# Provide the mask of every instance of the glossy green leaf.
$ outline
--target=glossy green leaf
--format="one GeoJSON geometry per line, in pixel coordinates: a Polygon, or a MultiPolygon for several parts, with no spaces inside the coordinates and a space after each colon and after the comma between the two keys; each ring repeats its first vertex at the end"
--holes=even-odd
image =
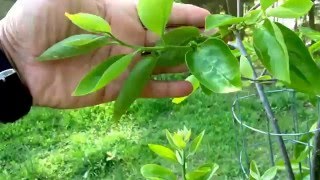
{"type": "Polygon", "coordinates": [[[320,84],[318,78],[320,73],[320,69],[314,61],[311,56],[307,48],[303,42],[296,34],[296,33],[291,30],[280,23],[276,23],[280,29],[283,35],[289,54],[290,72],[291,83],[285,83],[285,85],[295,89],[298,91],[310,94],[317,95],[320,93],[320,84]]]}
{"type": "Polygon", "coordinates": [[[172,102],[176,104],[179,104],[185,100],[194,92],[198,89],[200,84],[198,80],[197,79],[194,75],[190,75],[190,76],[186,78],[186,81],[190,82],[192,84],[193,88],[193,89],[192,93],[188,96],[183,97],[173,98],[172,102]]]}
{"type": "Polygon", "coordinates": [[[258,22],[261,18],[263,13],[260,9],[255,9],[257,10],[253,10],[249,12],[244,16],[245,20],[244,23],[247,25],[252,25],[258,22]]]}
{"type": "Polygon", "coordinates": [[[238,61],[233,55],[229,48],[222,40],[215,38],[211,38],[204,42],[199,45],[196,50],[187,53],[186,58],[187,65],[192,74],[199,80],[201,84],[205,85],[210,90],[217,93],[228,93],[235,92],[241,90],[241,84],[240,66],[238,61]]]}
{"type": "Polygon", "coordinates": [[[177,160],[174,152],[170,149],[164,146],[160,145],[152,144],[150,144],[148,145],[151,150],[155,153],[161,157],[169,160],[175,162],[177,162],[177,160]]]}
{"type": "Polygon", "coordinates": [[[117,44],[117,42],[112,41],[109,39],[109,42],[108,39],[109,37],[107,36],[103,36],[91,34],[80,34],[82,35],[77,35],[77,37],[72,41],[66,43],[66,45],[77,47],[85,46],[86,45],[96,43],[101,41],[108,41],[108,43],[113,44],[117,44]]]}
{"type": "MultiPolygon", "coordinates": [[[[297,143],[294,145],[294,158],[297,159],[298,159],[303,152],[306,148],[307,147],[303,144],[297,143]]],[[[299,141],[302,142],[307,143],[309,142],[312,137],[313,139],[314,134],[312,133],[308,133],[310,134],[306,134],[300,137],[299,141]]]]}
{"type": "Polygon", "coordinates": [[[260,4],[262,9],[265,10],[271,6],[277,1],[279,0],[260,0],[260,4]]]}
{"type": "MultiPolygon", "coordinates": [[[[298,162],[302,161],[300,160],[305,158],[301,157],[305,155],[303,154],[306,154],[308,155],[309,150],[308,152],[306,145],[298,143],[297,142],[294,146],[294,148],[293,155],[294,159],[298,160],[298,162]]],[[[299,139],[299,141],[304,143],[307,144],[308,144],[310,140],[314,137],[314,133],[303,134],[299,139]]],[[[309,132],[316,130],[317,126],[317,122],[315,122],[310,129],[309,132]]]]}
{"type": "Polygon", "coordinates": [[[206,94],[207,95],[211,95],[213,92],[202,84],[200,84],[200,85],[202,92],[206,94]]]}
{"type": "Polygon", "coordinates": [[[312,40],[316,41],[320,41],[320,32],[312,29],[308,27],[299,27],[299,32],[304,36],[312,40]]]}
{"type": "Polygon", "coordinates": [[[240,59],[240,69],[241,75],[247,78],[248,78],[252,79],[253,77],[253,70],[251,66],[249,61],[248,60],[245,56],[241,56],[240,59]]]}
{"type": "Polygon", "coordinates": [[[107,69],[114,63],[125,56],[126,55],[115,55],[117,56],[113,56],[104,61],[100,64],[95,67],[81,80],[76,89],[73,93],[74,96],[81,96],[86,95],[92,92],[94,92],[93,91],[104,74],[107,69]]]}
{"type": "MultiPolygon", "coordinates": [[[[143,90],[147,84],[151,79],[151,76],[154,70],[156,63],[156,58],[152,56],[149,56],[142,58],[133,68],[129,74],[128,78],[125,81],[116,100],[114,104],[114,107],[113,120],[119,120],[126,112],[136,99],[140,98],[143,90]]],[[[118,73],[125,70],[122,66],[128,66],[127,62],[125,61],[122,65],[117,72],[118,73]]]]}
{"type": "Polygon", "coordinates": [[[131,62],[134,56],[134,54],[129,54],[127,55],[122,57],[118,60],[109,66],[105,71],[97,83],[95,87],[93,87],[91,92],[93,92],[97,91],[102,88],[106,86],[111,82],[117,78],[123,73],[124,73],[127,68],[131,62]]]}
{"type": "Polygon", "coordinates": [[[179,148],[177,149],[184,149],[186,146],[186,142],[184,140],[182,135],[175,133],[174,134],[172,137],[173,137],[173,141],[176,146],[177,147],[179,148]]]}
{"type": "Polygon", "coordinates": [[[189,155],[194,155],[197,151],[202,141],[205,131],[202,131],[191,143],[189,155]]]}
{"type": "MultiPolygon", "coordinates": [[[[186,26],[184,27],[179,27],[167,32],[163,37],[163,41],[160,41],[159,46],[164,46],[163,42],[167,45],[182,46],[187,46],[188,44],[191,40],[195,40],[200,36],[200,32],[198,28],[186,26]]],[[[182,47],[178,48],[174,48],[166,49],[162,51],[159,52],[160,54],[158,58],[157,66],[164,67],[181,65],[181,64],[185,63],[185,56],[187,52],[191,50],[191,47],[182,47]]]]}
{"type": "Polygon", "coordinates": [[[279,28],[272,22],[266,19],[264,23],[261,27],[255,29],[253,36],[253,43],[256,53],[263,64],[274,77],[280,80],[285,82],[290,83],[290,77],[289,60],[288,51],[282,34],[279,28]]]}
{"type": "Polygon", "coordinates": [[[262,81],[266,80],[270,80],[273,78],[269,75],[263,75],[259,77],[256,79],[262,81]]]}
{"type": "MultiPolygon", "coordinates": [[[[304,171],[308,171],[310,170],[306,165],[295,162],[291,162],[291,165],[294,172],[299,173],[300,173],[300,169],[304,171]]],[[[286,170],[285,164],[283,160],[281,160],[277,162],[276,165],[276,166],[279,171],[283,171],[286,170]]]]}
{"type": "Polygon", "coordinates": [[[89,32],[98,33],[107,33],[111,32],[111,28],[108,22],[106,21],[102,18],[96,15],[92,14],[85,13],[81,13],[73,14],[65,13],[66,16],[70,19],[72,23],[76,25],[82,29],[89,32]]]}
{"type": "Polygon", "coordinates": [[[67,38],[55,44],[49,48],[37,58],[38,61],[59,60],[87,54],[97,49],[111,44],[115,42],[110,42],[108,37],[89,34],[81,34],[79,35],[74,35],[67,38]]]}
{"type": "Polygon", "coordinates": [[[207,180],[212,180],[214,175],[216,175],[217,170],[218,172],[219,166],[220,165],[213,163],[215,164],[209,164],[206,166],[211,166],[211,170],[212,169],[210,173],[211,174],[209,174],[204,178],[207,180]]]}
{"type": "Polygon", "coordinates": [[[167,23],[171,14],[171,12],[173,5],[174,0],[139,0],[137,8],[138,12],[138,14],[143,25],[148,29],[158,35],[162,36],[164,32],[167,23]]]}
{"type": "Polygon", "coordinates": [[[144,177],[151,180],[177,180],[177,178],[172,171],[159,165],[155,164],[147,164],[142,167],[140,171],[143,176],[144,177]]]}
{"type": "Polygon", "coordinates": [[[310,53],[314,53],[320,50],[320,41],[317,42],[311,45],[308,49],[310,53]]]}
{"type": "Polygon", "coordinates": [[[179,146],[178,148],[173,139],[173,138],[172,134],[167,130],[165,130],[166,134],[166,137],[170,145],[175,149],[179,149],[179,146]]]}
{"type": "MultiPolygon", "coordinates": [[[[190,41],[190,40],[199,36],[200,36],[200,31],[198,28],[191,26],[182,26],[169,31],[165,33],[163,37],[162,36],[163,42],[167,45],[180,45],[190,41]]],[[[162,45],[161,43],[160,45],[162,45]]]]}
{"type": "MultiPolygon", "coordinates": [[[[253,71],[250,64],[248,60],[245,56],[241,56],[240,59],[240,70],[241,74],[243,77],[253,79],[253,71]]],[[[251,82],[249,80],[245,80],[243,81],[242,82],[242,86],[247,87],[251,85],[251,82]]]]}
{"type": "Polygon", "coordinates": [[[269,169],[261,176],[261,180],[270,180],[274,179],[277,174],[277,167],[273,167],[269,169]]]}
{"type": "Polygon", "coordinates": [[[224,14],[214,14],[212,15],[208,15],[206,18],[205,28],[206,30],[210,30],[216,28],[224,26],[228,26],[230,25],[237,24],[244,21],[246,19],[242,17],[235,17],[230,15],[224,14]]]}
{"type": "Polygon", "coordinates": [[[187,53],[187,52],[191,50],[191,47],[184,47],[180,48],[174,48],[163,50],[165,51],[160,52],[160,54],[157,61],[157,66],[160,67],[172,67],[180,65],[184,63],[185,63],[185,56],[187,53]]]}
{"type": "Polygon", "coordinates": [[[250,166],[250,179],[253,179],[251,178],[258,180],[260,180],[260,176],[261,178],[259,170],[255,161],[253,161],[255,160],[251,161],[250,166]]]}
{"type": "Polygon", "coordinates": [[[175,152],[177,161],[178,161],[180,165],[183,165],[184,163],[184,161],[182,157],[181,156],[181,155],[177,149],[175,152]]]}
{"type": "Polygon", "coordinates": [[[190,128],[190,130],[185,127],[187,126],[184,126],[184,128],[182,132],[183,132],[184,141],[187,142],[189,142],[192,132],[190,128]]]}
{"type": "Polygon", "coordinates": [[[295,158],[295,162],[303,162],[307,159],[310,154],[311,149],[308,147],[306,147],[300,154],[296,160],[295,158]]]}
{"type": "Polygon", "coordinates": [[[212,167],[207,165],[203,165],[192,171],[187,173],[186,175],[186,179],[189,180],[201,180],[205,179],[206,176],[210,173],[211,173],[212,167]]]}
{"type": "Polygon", "coordinates": [[[277,7],[268,9],[267,11],[267,15],[270,16],[281,18],[298,18],[305,15],[309,12],[313,5],[313,2],[310,0],[285,0],[284,3],[277,7]]]}

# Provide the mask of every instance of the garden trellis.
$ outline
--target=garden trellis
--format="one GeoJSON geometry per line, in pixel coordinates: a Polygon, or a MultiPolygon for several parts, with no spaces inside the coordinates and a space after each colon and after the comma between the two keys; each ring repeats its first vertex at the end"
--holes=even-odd
{"type": "MultiPolygon", "coordinates": [[[[314,116],[312,124],[309,119],[304,119],[298,115],[298,107],[302,111],[308,108],[302,105],[297,98],[297,92],[292,89],[280,89],[264,91],[263,86],[256,82],[257,94],[237,95],[232,107],[232,112],[234,120],[237,152],[241,171],[243,170],[244,178],[250,178],[251,162],[256,160],[251,153],[257,148],[263,149],[264,152],[258,152],[263,155],[258,162],[263,163],[262,167],[267,168],[265,160],[269,159],[270,163],[269,167],[273,166],[283,170],[279,173],[280,179],[285,178],[289,173],[289,179],[303,179],[305,178],[315,180],[320,178],[320,171],[319,167],[320,161],[318,152],[320,147],[319,130],[320,132],[320,101],[319,97],[313,99],[315,108],[313,112],[314,116]],[[266,111],[265,117],[261,123],[265,123],[264,128],[250,126],[249,120],[256,121],[259,119],[244,118],[242,113],[241,104],[245,101],[251,98],[259,98],[259,95],[262,100],[263,107],[266,111]],[[279,94],[283,96],[287,96],[286,102],[288,106],[287,112],[281,112],[291,114],[281,121],[292,121],[287,123],[291,127],[279,127],[277,116],[274,112],[275,110],[270,107],[269,98],[275,94],[279,94]],[[275,149],[275,139],[278,139],[278,145],[275,149]],[[252,139],[248,136],[263,138],[261,139],[252,139]],[[304,123],[304,128],[300,126],[304,123]],[[264,138],[266,143],[262,143],[264,138]],[[272,129],[272,122],[274,128],[272,129]],[[288,171],[282,171],[286,169],[288,171]]],[[[318,21],[319,1],[315,0],[313,6],[308,15],[301,18],[289,21],[285,19],[274,18],[273,20],[285,24],[293,29],[297,30],[298,26],[307,25],[315,30],[318,21]]],[[[237,0],[238,16],[241,16],[241,10],[242,6],[241,0],[237,0]]],[[[258,8],[261,4],[256,4],[253,8],[258,8]]],[[[240,37],[237,38],[239,43],[240,37]]]]}

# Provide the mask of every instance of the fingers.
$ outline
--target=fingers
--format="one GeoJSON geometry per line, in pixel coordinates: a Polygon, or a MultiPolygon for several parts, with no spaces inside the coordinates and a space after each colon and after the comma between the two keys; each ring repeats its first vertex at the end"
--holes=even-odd
{"type": "Polygon", "coordinates": [[[150,81],[150,82],[146,87],[143,92],[142,95],[143,98],[166,98],[181,97],[189,95],[192,91],[193,90],[192,87],[191,83],[190,83],[186,81],[150,81]]]}
{"type": "Polygon", "coordinates": [[[187,4],[185,4],[175,3],[173,7],[171,16],[169,21],[168,26],[179,26],[186,25],[200,27],[204,27],[205,25],[205,18],[211,13],[207,10],[193,5],[187,4]]]}

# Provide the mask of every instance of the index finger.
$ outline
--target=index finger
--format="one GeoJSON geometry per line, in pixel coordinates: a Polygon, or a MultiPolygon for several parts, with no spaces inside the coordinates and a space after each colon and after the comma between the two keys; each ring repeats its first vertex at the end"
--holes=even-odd
{"type": "Polygon", "coordinates": [[[207,10],[194,5],[189,4],[185,4],[175,3],[173,7],[171,15],[168,23],[168,27],[185,26],[195,26],[201,28],[205,26],[205,22],[206,16],[207,16],[211,13],[207,10]]]}

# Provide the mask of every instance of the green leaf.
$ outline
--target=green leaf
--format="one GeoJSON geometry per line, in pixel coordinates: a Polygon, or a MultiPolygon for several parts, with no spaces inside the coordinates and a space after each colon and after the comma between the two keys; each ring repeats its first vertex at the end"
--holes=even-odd
{"type": "MultiPolygon", "coordinates": [[[[304,171],[308,171],[310,170],[309,167],[306,166],[306,165],[296,162],[292,161],[291,163],[293,171],[297,173],[300,173],[300,169],[302,169],[304,171]]],[[[281,160],[277,162],[276,165],[276,166],[279,171],[283,171],[286,170],[285,164],[283,160],[281,160]]]]}
{"type": "Polygon", "coordinates": [[[213,92],[202,84],[200,84],[200,85],[202,92],[203,92],[207,95],[211,95],[213,92]]]}
{"type": "Polygon", "coordinates": [[[175,149],[179,149],[179,146],[178,148],[174,141],[172,134],[167,130],[165,130],[166,134],[166,137],[170,145],[175,149]]]}
{"type": "Polygon", "coordinates": [[[81,13],[73,14],[65,13],[65,14],[72,22],[72,23],[76,25],[82,29],[89,32],[96,33],[107,33],[111,32],[111,28],[108,22],[106,21],[102,18],[96,15],[85,13],[81,13]]]}
{"type": "Polygon", "coordinates": [[[269,71],[274,76],[278,79],[285,82],[290,83],[290,77],[289,60],[288,51],[285,44],[283,36],[279,28],[272,22],[266,19],[264,23],[261,27],[255,29],[253,36],[253,42],[256,53],[263,64],[269,71]]]}
{"type": "Polygon", "coordinates": [[[227,26],[235,24],[237,24],[244,21],[246,19],[242,17],[235,17],[230,15],[224,14],[214,14],[212,15],[208,15],[206,18],[205,29],[207,30],[211,30],[218,27],[227,26]]]}
{"type": "Polygon", "coordinates": [[[165,29],[167,23],[171,14],[172,9],[174,0],[139,0],[137,9],[139,17],[143,25],[148,29],[158,35],[162,36],[165,29]]]}
{"type": "MultiPolygon", "coordinates": [[[[240,59],[240,69],[241,75],[247,78],[253,79],[253,71],[250,64],[248,60],[245,56],[241,56],[240,59]]],[[[243,81],[242,82],[242,86],[246,87],[251,85],[251,82],[247,80],[243,81]]]]}
{"type": "Polygon", "coordinates": [[[320,41],[317,42],[311,45],[308,49],[310,53],[315,53],[315,52],[320,50],[320,41]]]}
{"type": "Polygon", "coordinates": [[[260,173],[257,166],[256,162],[253,160],[252,162],[251,160],[250,167],[250,179],[252,178],[258,180],[260,180],[260,173]]]}
{"type": "Polygon", "coordinates": [[[191,50],[191,47],[184,47],[180,48],[172,48],[161,51],[157,61],[157,67],[172,67],[180,65],[184,63],[185,63],[185,56],[187,52],[191,50]]]}
{"type": "Polygon", "coordinates": [[[273,78],[269,75],[263,75],[259,77],[258,76],[257,80],[262,80],[260,81],[266,80],[270,80],[273,78]]]}
{"type": "Polygon", "coordinates": [[[82,34],[78,35],[74,35],[67,38],[55,44],[49,48],[42,54],[37,58],[38,61],[59,60],[66,59],[64,58],[69,58],[82,55],[87,54],[97,49],[114,43],[115,42],[110,42],[108,37],[89,34],[82,34]]]}
{"type": "Polygon", "coordinates": [[[184,126],[183,133],[184,137],[183,135],[184,139],[184,141],[186,142],[190,142],[189,141],[192,133],[190,128],[190,130],[185,127],[187,126],[184,126]]]}
{"type": "Polygon", "coordinates": [[[291,30],[280,23],[276,23],[283,35],[288,51],[289,55],[290,71],[290,75],[291,83],[285,83],[285,85],[298,91],[306,93],[313,95],[318,95],[320,92],[320,85],[318,81],[320,72],[320,69],[314,61],[311,56],[307,48],[303,42],[296,34],[296,33],[291,30]]]}
{"type": "MultiPolygon", "coordinates": [[[[182,26],[177,28],[176,28],[165,33],[163,37],[162,38],[165,45],[180,45],[190,41],[190,40],[200,36],[200,31],[198,28],[191,26],[182,26]]],[[[163,45],[162,43],[159,45],[163,45]]]]}
{"type": "Polygon", "coordinates": [[[277,1],[279,0],[260,0],[260,3],[261,7],[264,11],[272,5],[277,1]]]}
{"type": "Polygon", "coordinates": [[[181,155],[177,149],[175,152],[177,161],[178,161],[180,165],[183,165],[184,163],[184,161],[182,157],[181,156],[181,155]]]}
{"type": "MultiPolygon", "coordinates": [[[[294,146],[293,152],[293,156],[296,161],[299,162],[303,160],[305,156],[309,155],[309,148],[305,145],[300,143],[296,143],[294,146]]],[[[299,141],[302,142],[306,144],[308,144],[313,137],[314,137],[314,133],[303,134],[299,139],[299,141]]],[[[311,127],[309,131],[310,132],[316,130],[317,126],[317,122],[315,122],[311,127]]]]}
{"type": "Polygon", "coordinates": [[[204,42],[199,45],[196,50],[187,52],[186,59],[187,65],[193,75],[205,86],[210,90],[217,93],[228,93],[235,92],[241,90],[241,79],[239,63],[237,59],[233,55],[229,48],[222,40],[215,38],[211,38],[204,42]]]}
{"type": "Polygon", "coordinates": [[[170,149],[164,146],[160,145],[152,144],[150,144],[148,145],[151,150],[158,155],[159,155],[159,156],[172,161],[175,162],[177,162],[177,160],[174,152],[170,149]]]}
{"type": "Polygon", "coordinates": [[[281,18],[298,18],[305,15],[309,12],[313,5],[313,2],[310,0],[286,0],[284,3],[277,7],[268,9],[267,11],[267,15],[270,16],[281,18]]]}
{"type": "Polygon", "coordinates": [[[142,167],[140,171],[143,176],[144,177],[148,179],[155,180],[177,180],[177,178],[172,171],[159,165],[155,164],[147,164],[142,167]]]}
{"type": "Polygon", "coordinates": [[[305,36],[310,39],[316,41],[320,41],[320,32],[312,29],[308,27],[299,27],[299,32],[304,36],[305,36]]]}
{"type": "Polygon", "coordinates": [[[248,78],[252,79],[253,77],[253,70],[251,66],[249,61],[248,60],[245,56],[241,56],[240,59],[240,69],[241,75],[247,78],[248,78]]]}
{"type": "Polygon", "coordinates": [[[245,20],[244,23],[247,25],[252,25],[257,23],[261,18],[263,14],[263,12],[259,9],[255,9],[257,10],[253,10],[249,12],[244,16],[245,20]]]}
{"type": "Polygon", "coordinates": [[[104,61],[100,64],[95,67],[81,80],[76,89],[73,93],[74,96],[81,96],[86,95],[92,92],[94,92],[93,91],[104,74],[107,69],[114,63],[125,56],[125,55],[120,54],[122,55],[119,55],[113,56],[104,61]]]}
{"type": "Polygon", "coordinates": [[[186,46],[186,47],[176,48],[168,48],[164,50],[159,52],[160,54],[158,58],[157,66],[165,67],[172,66],[176,66],[185,63],[185,56],[187,52],[191,50],[191,47],[187,47],[188,43],[189,44],[191,40],[195,40],[200,36],[200,32],[198,28],[186,26],[184,27],[180,27],[167,32],[163,37],[162,40],[164,41],[160,41],[159,46],[169,45],[178,46],[186,46]]]}
{"type": "Polygon", "coordinates": [[[193,171],[186,174],[186,179],[189,180],[209,180],[213,179],[213,177],[216,173],[219,168],[220,167],[216,164],[204,164],[193,171]]]}
{"type": "Polygon", "coordinates": [[[94,92],[97,91],[106,86],[111,82],[117,78],[123,73],[124,73],[127,68],[131,62],[134,56],[134,52],[133,54],[129,54],[125,56],[122,57],[108,67],[103,74],[99,80],[94,87],[93,86],[90,92],[94,92]]]}
{"type": "Polygon", "coordinates": [[[190,76],[186,78],[186,81],[190,82],[192,84],[193,88],[193,89],[192,93],[188,96],[183,97],[173,98],[172,102],[176,104],[179,104],[185,100],[198,89],[200,84],[198,80],[197,79],[194,75],[190,75],[190,76]]]}
{"type": "Polygon", "coordinates": [[[173,137],[173,141],[176,146],[177,147],[179,148],[177,149],[184,149],[186,146],[186,142],[184,140],[182,135],[175,133],[174,133],[173,137]]]}
{"type": "Polygon", "coordinates": [[[189,155],[188,156],[194,155],[197,151],[202,141],[205,131],[202,131],[191,143],[189,155]]]}
{"type": "Polygon", "coordinates": [[[277,174],[277,167],[273,167],[269,169],[262,175],[261,180],[270,180],[274,179],[277,174]]]}
{"type": "MultiPolygon", "coordinates": [[[[150,80],[156,64],[156,58],[150,55],[143,58],[133,67],[124,83],[116,100],[114,104],[114,107],[113,120],[118,121],[126,112],[134,102],[136,99],[140,98],[143,90],[147,84],[150,80]]],[[[126,61],[117,69],[119,70],[115,72],[118,73],[125,70],[126,69],[121,66],[128,66],[127,62],[126,61]]]]}
{"type": "Polygon", "coordinates": [[[186,179],[189,180],[201,180],[206,179],[203,177],[206,177],[210,172],[211,174],[212,167],[207,165],[202,165],[204,166],[201,166],[191,172],[188,172],[186,175],[186,179]]]}
{"type": "MultiPolygon", "coordinates": [[[[212,168],[210,169],[212,169],[210,174],[207,175],[205,179],[208,180],[212,180],[214,175],[215,175],[219,168],[219,165],[214,163],[215,164],[211,165],[212,168]]],[[[208,165],[210,165],[209,163],[208,165]]]]}

